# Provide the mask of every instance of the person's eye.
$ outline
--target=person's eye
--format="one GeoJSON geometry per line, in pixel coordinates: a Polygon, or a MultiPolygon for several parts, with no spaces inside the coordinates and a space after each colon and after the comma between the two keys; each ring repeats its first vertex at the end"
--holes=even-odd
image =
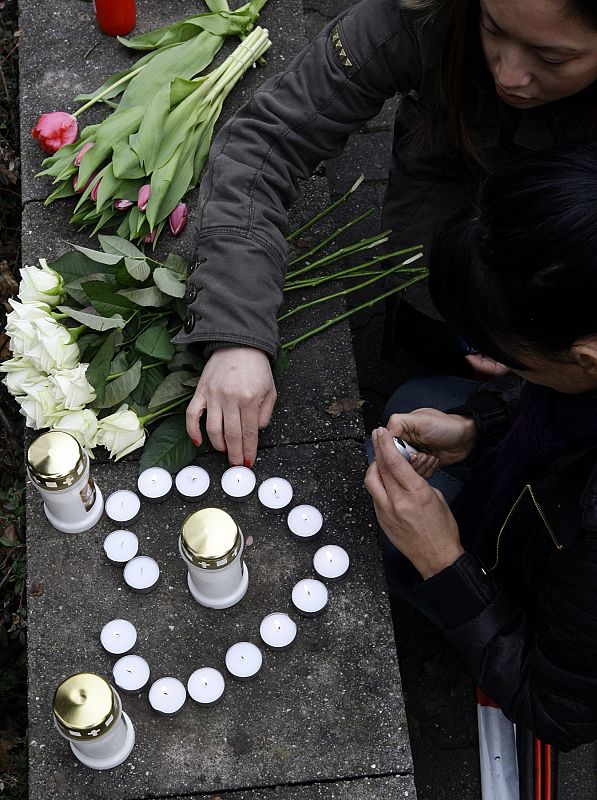
{"type": "Polygon", "coordinates": [[[486,21],[482,19],[481,22],[481,26],[485,31],[491,35],[496,37],[500,35],[500,31],[492,26],[486,21]]]}
{"type": "Polygon", "coordinates": [[[543,63],[549,65],[554,66],[558,66],[566,64],[573,60],[568,58],[564,59],[552,59],[544,57],[539,54],[537,54],[538,59],[543,63]]]}

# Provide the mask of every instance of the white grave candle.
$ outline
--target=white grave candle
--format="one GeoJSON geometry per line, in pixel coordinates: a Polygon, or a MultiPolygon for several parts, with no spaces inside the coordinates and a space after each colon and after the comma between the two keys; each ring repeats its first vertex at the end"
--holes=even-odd
{"type": "Polygon", "coordinates": [[[247,467],[236,466],[230,468],[224,472],[221,478],[221,486],[223,490],[229,498],[235,501],[242,501],[246,499],[251,495],[255,488],[256,482],[255,474],[247,467]]]}
{"type": "Polygon", "coordinates": [[[216,669],[209,667],[203,667],[193,672],[188,680],[187,687],[188,693],[193,700],[202,705],[213,705],[220,701],[224,693],[225,687],[225,682],[221,673],[216,669]]]}
{"type": "Polygon", "coordinates": [[[133,492],[129,490],[118,490],[109,495],[105,503],[105,511],[108,517],[113,521],[122,523],[127,522],[131,523],[136,520],[140,510],[141,503],[139,497],[133,492]]]}
{"type": "Polygon", "coordinates": [[[294,536],[299,539],[305,541],[311,540],[321,531],[323,524],[323,517],[320,511],[316,508],[310,505],[298,505],[289,512],[287,521],[289,529],[294,536]]]}
{"type": "Polygon", "coordinates": [[[290,504],[293,494],[293,490],[292,486],[286,479],[278,477],[272,477],[262,482],[258,490],[258,497],[261,504],[264,509],[269,512],[277,513],[283,510],[290,504]]]}
{"type": "Polygon", "coordinates": [[[142,691],[149,682],[150,674],[150,669],[146,660],[137,655],[126,655],[116,661],[113,667],[113,675],[116,686],[124,692],[135,693],[142,691]]]}
{"type": "Polygon", "coordinates": [[[138,477],[137,484],[138,489],[141,494],[147,501],[157,503],[163,502],[169,495],[171,491],[173,483],[172,477],[168,471],[160,467],[150,467],[141,472],[138,477]]]}
{"type": "Polygon", "coordinates": [[[181,712],[186,700],[186,689],[181,681],[173,677],[163,677],[154,682],[151,687],[149,693],[149,702],[153,710],[157,713],[163,716],[173,716],[181,712]]]}
{"type": "Polygon", "coordinates": [[[103,546],[107,558],[112,564],[123,567],[129,561],[137,555],[138,549],[138,538],[133,532],[126,530],[114,530],[105,538],[103,546]]]}
{"type": "Polygon", "coordinates": [[[305,616],[315,616],[322,612],[328,601],[328,592],[326,586],[318,580],[312,579],[303,579],[296,584],[292,591],[292,599],[293,603],[299,612],[305,616]]]}
{"type": "Polygon", "coordinates": [[[296,623],[285,613],[276,612],[268,615],[262,620],[260,627],[260,635],[265,644],[275,649],[285,649],[291,646],[296,637],[297,631],[296,623]]]}
{"type": "Polygon", "coordinates": [[[230,647],[226,654],[225,659],[226,666],[229,672],[236,678],[240,680],[248,680],[256,676],[261,668],[262,664],[262,654],[258,647],[250,642],[243,641],[235,644],[230,647]]]}
{"type": "Polygon", "coordinates": [[[210,477],[206,470],[202,467],[191,465],[180,470],[176,476],[175,483],[178,493],[187,500],[198,500],[206,494],[210,485],[210,477]]]}
{"type": "Polygon", "coordinates": [[[107,652],[114,655],[122,655],[129,652],[135,645],[137,638],[137,633],[133,624],[126,620],[122,619],[115,619],[105,624],[99,636],[102,645],[107,652]]]}
{"type": "Polygon", "coordinates": [[[140,593],[147,593],[152,591],[156,586],[159,580],[160,574],[159,566],[153,558],[146,556],[137,556],[126,564],[123,574],[126,584],[134,591],[140,593]]]}
{"type": "Polygon", "coordinates": [[[323,578],[331,581],[341,579],[346,573],[349,567],[350,562],[348,554],[344,549],[336,545],[327,545],[320,548],[315,554],[313,560],[314,567],[317,573],[323,578]]]}

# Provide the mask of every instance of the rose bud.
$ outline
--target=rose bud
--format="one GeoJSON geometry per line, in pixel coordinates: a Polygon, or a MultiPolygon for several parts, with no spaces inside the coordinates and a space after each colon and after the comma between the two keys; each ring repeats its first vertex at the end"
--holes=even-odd
{"type": "Polygon", "coordinates": [[[76,193],[82,193],[85,191],[96,176],[96,173],[93,173],[85,184],[84,186],[80,187],[78,181],[78,174],[74,175],[73,180],[73,187],[76,193]]]}
{"type": "Polygon", "coordinates": [[[90,198],[93,203],[97,203],[97,200],[98,190],[102,179],[100,178],[95,184],[92,189],[90,193],[90,198]]]}
{"type": "Polygon", "coordinates": [[[114,209],[118,211],[124,211],[130,208],[134,205],[132,201],[124,199],[119,199],[114,201],[114,209]]]}
{"type": "Polygon", "coordinates": [[[174,209],[169,216],[169,226],[172,233],[175,236],[179,235],[187,225],[188,211],[186,203],[179,203],[174,209]]]}
{"type": "Polygon", "coordinates": [[[157,233],[157,229],[155,228],[153,229],[152,229],[151,233],[147,235],[143,238],[144,243],[151,244],[154,242],[157,233]]]}
{"type": "Polygon", "coordinates": [[[139,189],[137,203],[139,210],[143,212],[146,208],[149,201],[151,190],[150,184],[145,184],[139,189]]]}
{"type": "Polygon", "coordinates": [[[88,150],[94,146],[95,142],[91,141],[87,141],[77,153],[74,160],[74,166],[79,167],[83,156],[88,150]]]}
{"type": "Polygon", "coordinates": [[[52,154],[65,145],[73,143],[76,140],[78,131],[78,124],[76,118],[72,115],[65,112],[52,112],[41,115],[32,131],[33,138],[37,138],[43,150],[52,154]]]}

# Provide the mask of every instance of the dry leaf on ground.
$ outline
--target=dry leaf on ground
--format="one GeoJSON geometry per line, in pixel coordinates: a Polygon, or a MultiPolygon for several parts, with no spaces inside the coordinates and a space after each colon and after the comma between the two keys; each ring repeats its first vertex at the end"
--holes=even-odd
{"type": "Polygon", "coordinates": [[[344,398],[331,404],[325,408],[325,411],[332,416],[337,417],[343,414],[360,409],[365,401],[359,398],[344,398]]]}

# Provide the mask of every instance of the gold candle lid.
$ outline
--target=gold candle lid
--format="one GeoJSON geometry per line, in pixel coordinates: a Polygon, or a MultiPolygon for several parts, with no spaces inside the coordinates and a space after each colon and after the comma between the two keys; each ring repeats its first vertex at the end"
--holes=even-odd
{"type": "Polygon", "coordinates": [[[93,673],[78,673],[64,680],[55,691],[53,702],[53,713],[56,726],[64,735],[73,740],[89,740],[98,738],[110,730],[120,717],[121,709],[120,698],[105,679],[93,673]]]}
{"type": "Polygon", "coordinates": [[[27,463],[31,479],[37,484],[44,488],[57,490],[67,488],[73,485],[84,472],[86,465],[86,455],[75,437],[68,433],[60,431],[48,431],[34,440],[27,451],[27,463]]]}
{"type": "Polygon", "coordinates": [[[242,540],[238,526],[229,514],[219,508],[205,508],[197,511],[188,516],[183,523],[181,533],[181,549],[188,560],[197,566],[206,569],[217,569],[231,563],[241,550],[242,540]]]}

